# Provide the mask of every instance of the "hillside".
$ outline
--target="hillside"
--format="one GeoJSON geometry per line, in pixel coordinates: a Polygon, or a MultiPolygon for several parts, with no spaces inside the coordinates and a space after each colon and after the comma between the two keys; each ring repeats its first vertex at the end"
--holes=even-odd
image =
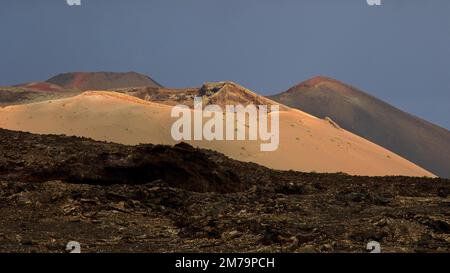
{"type": "Polygon", "coordinates": [[[116,88],[144,86],[153,87],[160,87],[162,86],[149,77],[145,75],[134,72],[121,73],[113,72],[73,72],[71,73],[67,73],[59,74],[47,80],[46,82],[60,86],[67,89],[90,90],[88,89],[97,90],[112,89],[116,88]]]}
{"type": "MultiPolygon", "coordinates": [[[[280,137],[278,150],[271,152],[262,152],[259,146],[263,143],[260,139],[256,141],[244,140],[225,141],[215,140],[187,141],[192,145],[215,150],[241,161],[254,162],[274,169],[323,172],[342,172],[359,175],[381,175],[433,176],[434,175],[391,152],[364,139],[337,127],[332,121],[316,118],[300,111],[282,107],[282,111],[273,114],[279,114],[280,137]]],[[[171,117],[171,106],[160,103],[142,100],[125,94],[107,91],[90,91],[74,97],[29,104],[9,106],[0,109],[0,128],[44,134],[61,134],[90,137],[96,140],[103,140],[132,145],[141,143],[164,144],[175,144],[170,132],[172,124],[176,119],[171,117]]],[[[228,97],[223,93],[215,93],[223,97],[228,97]]],[[[269,102],[264,98],[251,98],[269,102]]],[[[225,127],[232,125],[224,121],[225,127]]],[[[234,93],[229,98],[235,99],[234,93]]]]}
{"type": "Polygon", "coordinates": [[[442,177],[450,177],[450,131],[400,110],[354,87],[326,77],[317,77],[299,84],[282,93],[270,97],[271,99],[321,118],[329,117],[343,128],[386,148],[442,177]]]}

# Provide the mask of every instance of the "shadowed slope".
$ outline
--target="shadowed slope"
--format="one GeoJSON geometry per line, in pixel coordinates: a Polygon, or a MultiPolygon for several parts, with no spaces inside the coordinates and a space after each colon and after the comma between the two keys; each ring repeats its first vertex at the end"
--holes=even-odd
{"type": "Polygon", "coordinates": [[[276,101],[301,110],[321,118],[330,117],[343,128],[374,142],[443,177],[450,177],[450,131],[402,111],[353,87],[325,77],[316,77],[293,87],[287,91],[270,97],[276,101]]]}

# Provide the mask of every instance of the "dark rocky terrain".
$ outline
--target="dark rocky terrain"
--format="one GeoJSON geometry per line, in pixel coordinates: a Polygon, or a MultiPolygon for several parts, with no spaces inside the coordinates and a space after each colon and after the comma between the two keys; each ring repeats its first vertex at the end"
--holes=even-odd
{"type": "Polygon", "coordinates": [[[79,241],[84,252],[365,252],[366,243],[372,240],[380,241],[383,252],[450,252],[450,181],[443,179],[396,177],[361,177],[342,174],[322,174],[272,170],[255,164],[235,161],[213,151],[196,149],[184,143],[173,147],[156,145],[127,146],[74,137],[50,136],[0,130],[0,252],[63,252],[68,241],[79,241]]]}

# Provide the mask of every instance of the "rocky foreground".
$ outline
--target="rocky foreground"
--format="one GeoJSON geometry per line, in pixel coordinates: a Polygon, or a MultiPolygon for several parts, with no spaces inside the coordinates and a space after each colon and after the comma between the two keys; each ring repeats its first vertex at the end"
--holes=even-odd
{"type": "Polygon", "coordinates": [[[383,252],[450,252],[450,181],[443,179],[396,177],[361,177],[342,174],[320,174],[273,170],[254,164],[232,160],[216,152],[194,148],[184,143],[173,147],[156,145],[127,146],[74,137],[46,136],[0,130],[0,252],[64,252],[68,241],[79,241],[82,252],[365,252],[367,243],[372,240],[380,242],[383,252]]]}

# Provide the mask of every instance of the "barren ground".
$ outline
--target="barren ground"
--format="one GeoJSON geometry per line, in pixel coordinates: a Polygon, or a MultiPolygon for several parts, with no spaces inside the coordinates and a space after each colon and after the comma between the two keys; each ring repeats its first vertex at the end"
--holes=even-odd
{"type": "Polygon", "coordinates": [[[94,141],[84,138],[38,135],[0,130],[0,252],[63,252],[68,241],[80,241],[83,252],[365,252],[367,242],[373,240],[380,241],[383,252],[450,252],[450,181],[443,179],[396,177],[365,177],[340,174],[322,174],[272,170],[255,164],[235,161],[215,152],[193,148],[184,143],[175,147],[146,145],[130,146],[94,141]]]}

